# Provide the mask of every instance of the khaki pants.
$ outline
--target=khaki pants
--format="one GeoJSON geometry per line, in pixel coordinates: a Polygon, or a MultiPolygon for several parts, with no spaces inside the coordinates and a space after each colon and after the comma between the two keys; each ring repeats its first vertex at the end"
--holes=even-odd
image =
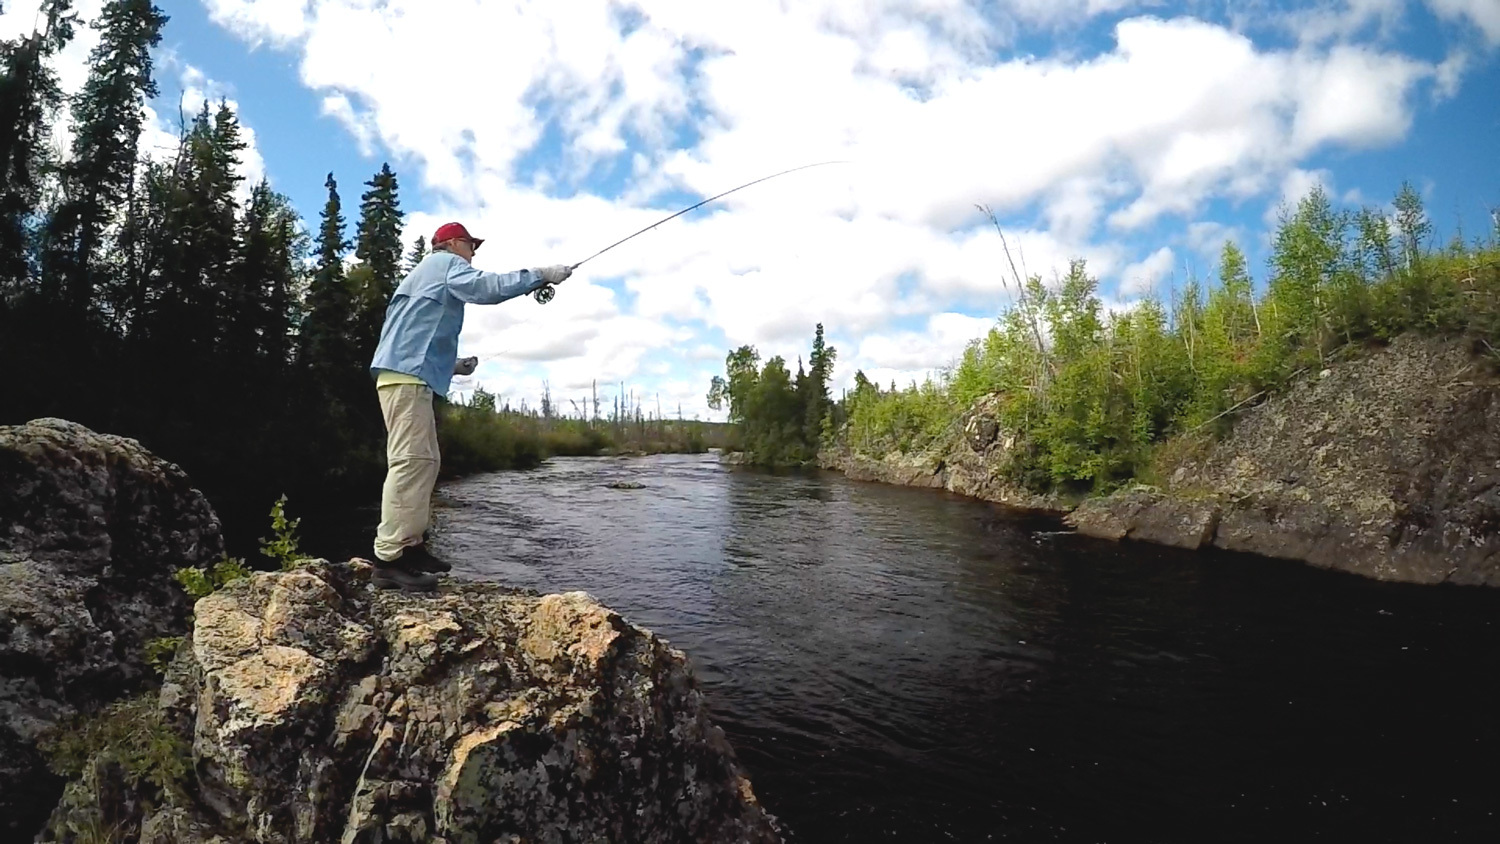
{"type": "Polygon", "coordinates": [[[374,545],[374,554],[380,559],[388,562],[398,558],[406,547],[420,544],[429,525],[432,494],[439,471],[440,457],[434,415],[432,390],[425,386],[410,384],[390,384],[377,389],[387,431],[387,453],[388,471],[383,490],[380,521],[374,545]]]}

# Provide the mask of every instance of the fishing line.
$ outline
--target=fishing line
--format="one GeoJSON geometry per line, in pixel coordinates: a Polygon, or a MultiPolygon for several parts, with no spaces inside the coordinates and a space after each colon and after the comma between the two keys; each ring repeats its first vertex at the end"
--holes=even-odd
{"type": "MultiPolygon", "coordinates": [[[[591,260],[632,239],[676,218],[738,191],[775,178],[803,170],[833,164],[850,163],[845,160],[830,160],[795,167],[757,179],[703,200],[658,221],[615,242],[570,266],[570,270],[574,270],[591,260]]],[[[539,303],[545,304],[551,300],[555,294],[553,285],[545,285],[532,293],[539,303]]]]}

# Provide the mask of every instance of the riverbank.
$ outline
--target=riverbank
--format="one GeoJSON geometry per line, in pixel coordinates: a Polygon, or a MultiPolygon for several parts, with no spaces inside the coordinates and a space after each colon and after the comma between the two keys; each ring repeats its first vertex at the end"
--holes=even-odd
{"type": "Polygon", "coordinates": [[[1012,452],[1023,445],[1000,425],[993,398],[978,401],[952,430],[920,453],[871,456],[844,449],[825,452],[820,465],[862,480],[944,489],[1012,507],[1063,515],[1078,532],[1098,538],[1135,540],[1191,549],[1211,547],[1289,559],[1387,581],[1500,585],[1500,384],[1493,360],[1473,338],[1431,338],[1407,333],[1387,346],[1362,350],[1294,382],[1286,392],[1244,412],[1227,437],[1185,434],[1160,446],[1153,468],[1156,484],[1136,483],[1105,496],[1073,500],[1030,493],[1005,480],[1012,452]]]}
{"type": "Polygon", "coordinates": [[[422,841],[537,840],[559,833],[588,840],[773,842],[781,840],[774,819],[761,808],[722,731],[712,723],[686,655],[580,592],[548,595],[454,579],[430,595],[376,591],[365,560],[335,565],[299,557],[292,524],[274,525],[282,571],[252,573],[225,556],[220,524],[208,502],[181,470],[128,439],[100,434],[65,420],[45,419],[0,430],[0,653],[0,825],[16,840],[50,841],[125,840],[156,844],[225,841],[422,841]]]}

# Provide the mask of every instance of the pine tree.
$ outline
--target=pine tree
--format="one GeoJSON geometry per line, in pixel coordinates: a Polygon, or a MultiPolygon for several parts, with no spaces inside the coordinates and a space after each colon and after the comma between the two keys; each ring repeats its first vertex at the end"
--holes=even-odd
{"type": "Polygon", "coordinates": [[[369,272],[361,275],[361,283],[351,291],[356,296],[354,329],[358,353],[362,357],[372,356],[377,344],[387,305],[398,283],[401,264],[401,247],[402,215],[399,209],[397,178],[386,163],[366,185],[371,188],[362,195],[356,255],[369,272]]]}
{"type": "Polygon", "coordinates": [[[74,99],[72,111],[76,128],[71,159],[61,170],[64,199],[47,222],[42,271],[75,317],[100,304],[108,268],[98,266],[105,249],[106,226],[120,218],[119,209],[126,204],[134,183],[138,143],[144,119],[144,103],[158,92],[152,73],[151,49],[159,43],[166,18],[149,0],[110,0],[92,26],[101,31],[100,42],[91,53],[89,77],[82,92],[74,99]]]}
{"type": "Polygon", "coordinates": [[[31,274],[30,225],[40,198],[43,178],[50,163],[49,141],[51,119],[62,98],[54,73],[45,62],[67,45],[73,35],[72,0],[48,0],[42,5],[43,27],[32,35],[0,45],[0,295],[18,293],[31,274]]]}
{"type": "Polygon", "coordinates": [[[257,374],[273,375],[285,369],[289,361],[289,344],[294,321],[296,274],[302,239],[296,230],[296,217],[288,198],[274,192],[263,179],[252,191],[240,225],[240,255],[234,270],[239,277],[236,287],[242,291],[248,306],[240,320],[249,328],[240,337],[239,342],[250,345],[238,353],[254,360],[257,374]]]}
{"type": "Polygon", "coordinates": [[[810,400],[807,406],[804,421],[804,437],[811,448],[816,452],[824,432],[824,422],[832,406],[828,388],[837,354],[836,349],[826,344],[823,323],[817,323],[810,359],[809,386],[810,400]]]}
{"type": "Polygon", "coordinates": [[[316,261],[307,296],[307,316],[301,335],[301,359],[310,371],[334,371],[354,365],[355,355],[349,344],[348,334],[352,316],[352,298],[345,282],[342,256],[349,245],[344,237],[345,227],[336,180],[331,172],[325,182],[328,198],[321,216],[322,221],[316,247],[316,261]]]}
{"type": "Polygon", "coordinates": [[[406,259],[405,272],[410,273],[426,256],[428,252],[425,236],[419,236],[408,254],[406,259]]]}

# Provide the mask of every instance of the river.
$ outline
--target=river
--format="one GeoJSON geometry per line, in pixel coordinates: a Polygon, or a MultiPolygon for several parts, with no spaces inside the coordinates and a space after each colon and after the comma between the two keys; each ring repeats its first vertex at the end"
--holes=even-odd
{"type": "Polygon", "coordinates": [[[711,455],[637,458],[554,459],[538,470],[473,477],[443,485],[434,550],[455,563],[455,575],[552,592],[581,589],[689,653],[717,723],[727,731],[765,806],[782,820],[791,842],[946,841],[1500,841],[1500,592],[1379,584],[1287,562],[1098,542],[1059,532],[1059,524],[942,493],[852,482],[836,474],[774,474],[720,466],[711,455]]]}

